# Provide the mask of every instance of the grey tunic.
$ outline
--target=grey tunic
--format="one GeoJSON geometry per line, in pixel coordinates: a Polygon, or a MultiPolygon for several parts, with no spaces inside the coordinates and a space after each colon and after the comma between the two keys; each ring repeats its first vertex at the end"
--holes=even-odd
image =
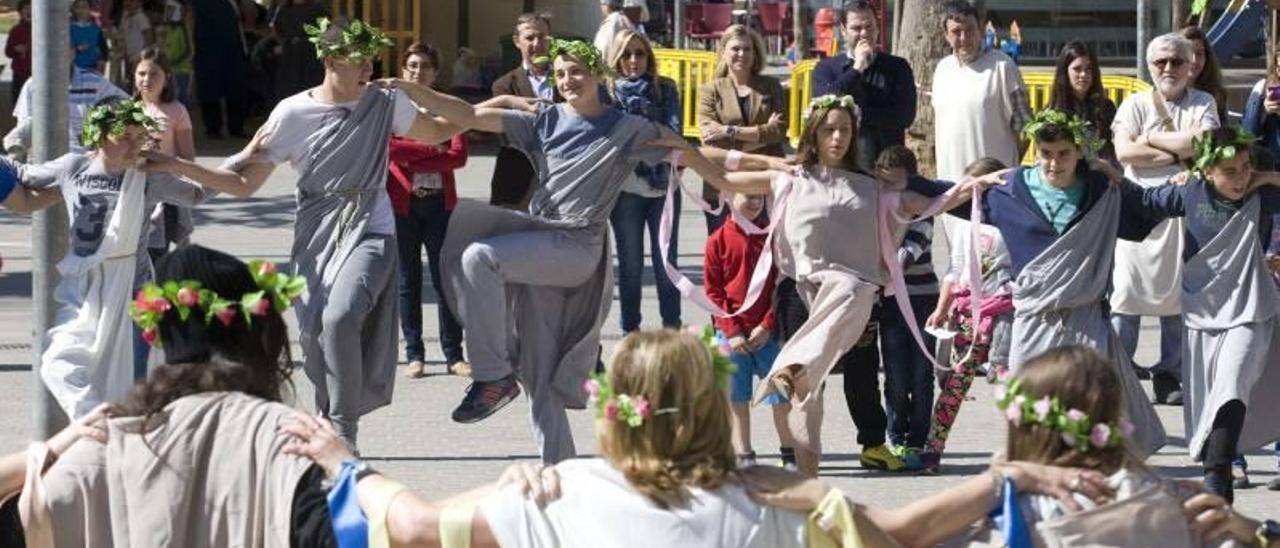
{"type": "Polygon", "coordinates": [[[1183,410],[1190,455],[1198,460],[1219,408],[1232,400],[1241,400],[1246,406],[1245,423],[1237,446],[1239,451],[1249,451],[1280,438],[1280,408],[1267,399],[1280,393],[1280,330],[1276,329],[1280,298],[1264,262],[1257,232],[1261,198],[1255,193],[1231,218],[1218,234],[1204,245],[1197,254],[1186,261],[1182,276],[1183,310],[1185,325],[1183,376],[1187,397],[1183,410]]]}
{"type": "Polygon", "coordinates": [[[1010,360],[1011,371],[1017,373],[1025,362],[1048,349],[1070,344],[1081,344],[1095,348],[1114,365],[1125,394],[1128,417],[1136,427],[1133,439],[1135,447],[1145,456],[1153,453],[1166,442],[1164,428],[1130,366],[1130,358],[1124,353],[1101,305],[1109,283],[1121,205],[1120,191],[1112,185],[1083,218],[1027,264],[1013,281],[1012,290],[1015,309],[1010,360]]]}

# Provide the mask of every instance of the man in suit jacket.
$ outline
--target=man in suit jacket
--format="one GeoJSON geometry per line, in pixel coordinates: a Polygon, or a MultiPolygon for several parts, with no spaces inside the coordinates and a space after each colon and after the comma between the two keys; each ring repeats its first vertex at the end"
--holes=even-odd
{"type": "Polygon", "coordinates": [[[880,152],[889,146],[903,144],[906,129],[914,122],[917,106],[917,92],[912,68],[905,59],[876,49],[879,31],[874,6],[867,0],[854,0],[846,3],[841,21],[847,48],[847,52],[820,61],[812,75],[813,97],[827,94],[852,95],[860,108],[863,117],[858,134],[859,158],[863,168],[870,172],[880,152]]]}
{"type": "MultiPolygon", "coordinates": [[[[522,57],[521,66],[517,67],[496,80],[492,86],[492,95],[512,95],[556,100],[558,96],[551,81],[548,77],[549,65],[535,63],[533,59],[547,55],[550,43],[550,20],[545,14],[530,14],[520,15],[516,22],[513,40],[522,57]]],[[[504,146],[499,150],[491,183],[491,204],[514,209],[522,209],[526,206],[536,173],[532,164],[523,153],[513,148],[504,146]]]]}

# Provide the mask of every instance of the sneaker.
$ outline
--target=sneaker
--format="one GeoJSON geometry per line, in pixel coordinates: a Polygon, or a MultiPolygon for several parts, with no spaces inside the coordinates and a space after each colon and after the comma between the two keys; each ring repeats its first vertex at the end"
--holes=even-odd
{"type": "Polygon", "coordinates": [[[1252,485],[1248,476],[1247,469],[1241,466],[1233,465],[1232,468],[1232,484],[1234,489],[1247,489],[1253,486],[1252,485]]]}
{"type": "Polygon", "coordinates": [[[894,448],[899,450],[894,453],[899,457],[903,463],[903,471],[917,471],[923,469],[923,463],[920,455],[921,451],[916,448],[902,446],[894,448]]]}
{"type": "Polygon", "coordinates": [[[1152,376],[1150,369],[1146,367],[1140,366],[1135,363],[1131,362],[1131,366],[1134,373],[1136,377],[1140,380],[1150,380],[1152,376]]]}
{"type": "Polygon", "coordinates": [[[459,360],[450,364],[447,368],[448,372],[453,375],[463,377],[470,377],[472,372],[471,367],[468,362],[459,360]]]}
{"type": "Polygon", "coordinates": [[[779,449],[782,469],[783,468],[790,471],[798,471],[798,466],[796,461],[795,450],[791,447],[780,447],[779,449]]]}
{"type": "Polygon", "coordinates": [[[756,453],[752,451],[737,454],[737,463],[739,468],[744,468],[757,465],[756,453]]]}
{"type": "Polygon", "coordinates": [[[940,462],[941,456],[939,453],[929,452],[921,452],[919,456],[922,466],[919,472],[923,475],[936,475],[940,473],[940,462]]]}
{"type": "Polygon", "coordinates": [[[520,393],[520,388],[513,373],[497,381],[475,381],[469,387],[463,400],[451,415],[452,420],[459,423],[473,423],[478,422],[490,416],[515,399],[520,393]]]}
{"type": "Polygon", "coordinates": [[[1280,491],[1280,477],[1276,477],[1269,481],[1267,485],[1267,489],[1271,491],[1280,491]]]}
{"type": "Polygon", "coordinates": [[[898,471],[903,469],[904,465],[903,461],[892,453],[884,444],[871,447],[864,447],[860,457],[860,463],[863,468],[890,471],[898,471]]]}
{"type": "Polygon", "coordinates": [[[408,363],[406,367],[405,373],[407,377],[413,379],[422,378],[424,375],[425,365],[423,361],[419,360],[413,360],[408,363]]]}
{"type": "Polygon", "coordinates": [[[1182,405],[1183,398],[1181,385],[1177,378],[1170,374],[1163,372],[1157,372],[1152,375],[1152,380],[1153,390],[1155,394],[1155,403],[1176,406],[1182,405]]]}

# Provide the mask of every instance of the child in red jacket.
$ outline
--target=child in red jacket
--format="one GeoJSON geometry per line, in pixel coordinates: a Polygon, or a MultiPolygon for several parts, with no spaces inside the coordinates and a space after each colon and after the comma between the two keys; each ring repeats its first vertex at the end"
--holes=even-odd
{"type": "MultiPolygon", "coordinates": [[[[753,378],[767,376],[781,347],[774,333],[774,316],[772,294],[777,270],[771,270],[759,299],[746,312],[729,318],[716,318],[714,322],[719,337],[726,339],[733,350],[729,358],[738,367],[732,378],[730,395],[734,430],[734,443],[739,453],[740,465],[750,465],[756,462],[751,440],[749,404],[753,391],[753,378]]],[[[722,309],[733,312],[743,305],[757,260],[764,252],[765,234],[750,234],[734,220],[725,223],[708,237],[705,250],[704,271],[705,291],[710,299],[722,309]]],[[[775,427],[779,435],[784,465],[794,467],[793,443],[787,435],[786,420],[790,405],[775,395],[765,401],[771,405],[775,427]]],[[[729,205],[743,217],[760,228],[767,224],[763,211],[765,204],[765,196],[735,194],[729,205]]]]}

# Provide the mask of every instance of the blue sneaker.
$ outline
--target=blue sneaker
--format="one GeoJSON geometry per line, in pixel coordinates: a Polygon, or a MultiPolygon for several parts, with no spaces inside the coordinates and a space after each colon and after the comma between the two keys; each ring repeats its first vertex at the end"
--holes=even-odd
{"type": "Polygon", "coordinates": [[[916,448],[901,446],[895,446],[892,450],[895,456],[899,457],[903,464],[902,470],[907,471],[919,471],[924,469],[925,465],[921,457],[921,450],[916,448]]]}

